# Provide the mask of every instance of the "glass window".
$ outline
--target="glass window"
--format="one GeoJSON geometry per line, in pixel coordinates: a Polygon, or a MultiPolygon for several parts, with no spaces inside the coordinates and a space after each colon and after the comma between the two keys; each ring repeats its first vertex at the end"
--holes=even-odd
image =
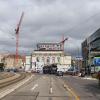
{"type": "Polygon", "coordinates": [[[52,57],[52,63],[55,63],[55,57],[52,57]]]}
{"type": "Polygon", "coordinates": [[[45,58],[43,56],[42,59],[43,63],[45,60],[45,58]]]}
{"type": "Polygon", "coordinates": [[[37,56],[36,61],[39,62],[39,57],[38,58],[37,56]]]}
{"type": "Polygon", "coordinates": [[[59,64],[60,62],[60,57],[57,57],[57,60],[59,64]]]}
{"type": "Polygon", "coordinates": [[[47,57],[47,63],[50,63],[50,57],[47,57]]]}

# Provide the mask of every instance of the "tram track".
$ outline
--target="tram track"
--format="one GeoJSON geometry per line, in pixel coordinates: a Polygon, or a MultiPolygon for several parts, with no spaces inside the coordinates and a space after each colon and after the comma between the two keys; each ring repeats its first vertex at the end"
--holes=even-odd
{"type": "Polygon", "coordinates": [[[4,72],[0,72],[0,80],[5,79],[11,77],[15,75],[14,73],[4,72]]]}
{"type": "Polygon", "coordinates": [[[14,76],[8,78],[1,81],[0,82],[0,89],[4,87],[8,86],[17,82],[25,78],[26,76],[26,74],[24,73],[21,73],[17,74],[14,76]]]}

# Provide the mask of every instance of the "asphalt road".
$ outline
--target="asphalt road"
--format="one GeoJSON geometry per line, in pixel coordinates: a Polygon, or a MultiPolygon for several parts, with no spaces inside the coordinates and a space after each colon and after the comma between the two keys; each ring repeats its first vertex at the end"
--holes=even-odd
{"type": "Polygon", "coordinates": [[[52,75],[37,75],[33,76],[31,80],[30,80],[22,86],[0,100],[100,100],[100,89],[97,84],[97,81],[93,80],[87,80],[81,79],[77,77],[67,76],[59,77],[52,75]]]}
{"type": "Polygon", "coordinates": [[[72,98],[69,92],[64,88],[63,83],[63,82],[54,76],[50,75],[40,75],[35,79],[34,80],[35,75],[33,78],[34,79],[32,79],[24,85],[17,89],[12,93],[11,93],[5,97],[0,100],[70,100],[72,98]]]}
{"type": "Polygon", "coordinates": [[[65,76],[60,79],[64,80],[67,85],[73,89],[74,93],[76,93],[76,94],[79,98],[81,100],[100,100],[100,86],[98,86],[98,80],[88,80],[83,78],[71,76],[65,76]]]}

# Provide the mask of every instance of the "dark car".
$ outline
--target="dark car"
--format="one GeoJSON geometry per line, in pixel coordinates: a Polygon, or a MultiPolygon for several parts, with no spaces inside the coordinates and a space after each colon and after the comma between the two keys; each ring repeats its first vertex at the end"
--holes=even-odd
{"type": "Polygon", "coordinates": [[[57,71],[56,75],[59,76],[63,76],[63,72],[61,71],[57,71]]]}

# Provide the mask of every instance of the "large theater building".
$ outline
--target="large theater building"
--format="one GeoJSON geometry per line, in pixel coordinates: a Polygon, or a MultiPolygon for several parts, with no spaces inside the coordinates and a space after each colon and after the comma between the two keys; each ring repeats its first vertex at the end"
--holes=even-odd
{"type": "Polygon", "coordinates": [[[32,69],[34,70],[38,70],[40,65],[41,66],[43,66],[41,67],[53,64],[60,65],[68,67],[71,66],[71,56],[65,55],[63,49],[62,45],[58,43],[38,43],[37,45],[37,49],[33,51],[32,56],[32,69]]]}

